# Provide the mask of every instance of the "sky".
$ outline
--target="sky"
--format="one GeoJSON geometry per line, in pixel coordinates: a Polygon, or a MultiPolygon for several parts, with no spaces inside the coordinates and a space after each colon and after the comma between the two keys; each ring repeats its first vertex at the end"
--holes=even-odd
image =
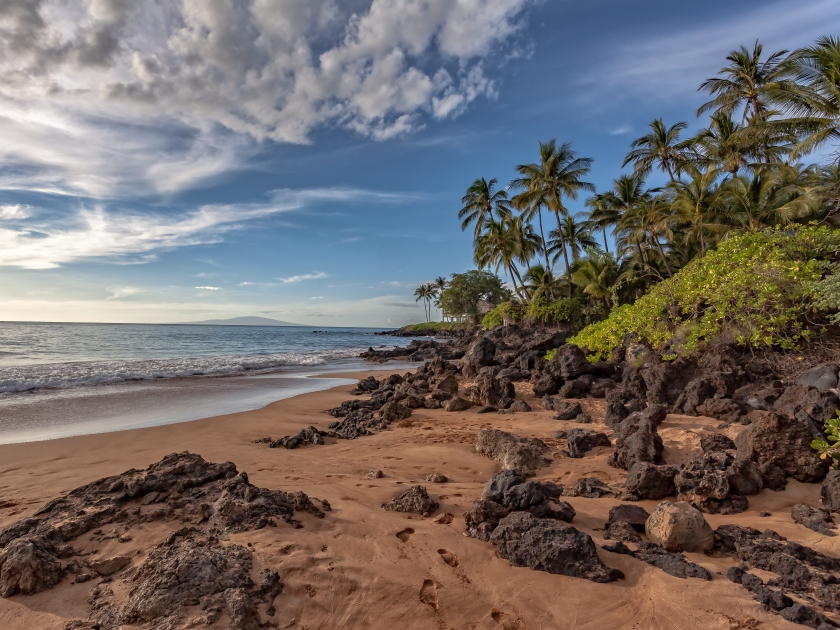
{"type": "MultiPolygon", "coordinates": [[[[180,322],[253,315],[317,326],[397,326],[425,319],[412,291],[421,283],[473,268],[471,234],[462,232],[457,217],[462,195],[474,179],[497,177],[503,186],[515,176],[515,165],[536,161],[539,140],[570,141],[579,155],[595,159],[589,180],[603,191],[622,173],[621,163],[630,143],[661,115],[668,125],[685,120],[694,131],[705,123],[693,113],[706,100],[696,87],[724,65],[727,52],[760,38],[768,52],[808,45],[840,21],[840,4],[834,0],[707,0],[701,4],[655,0],[191,0],[4,0],[0,5],[0,321],[180,322]]],[[[583,210],[583,198],[568,204],[573,211],[583,210]]]]}

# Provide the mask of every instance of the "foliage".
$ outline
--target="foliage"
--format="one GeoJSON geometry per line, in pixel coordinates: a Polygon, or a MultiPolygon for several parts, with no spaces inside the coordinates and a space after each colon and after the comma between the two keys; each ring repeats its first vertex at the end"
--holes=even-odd
{"type": "Polygon", "coordinates": [[[463,322],[426,322],[422,323],[407,325],[398,329],[403,332],[416,333],[419,335],[425,335],[429,333],[434,333],[438,332],[456,330],[464,328],[468,328],[470,324],[463,322]]]}
{"type": "Polygon", "coordinates": [[[454,315],[466,315],[477,318],[479,314],[479,302],[483,300],[494,306],[510,298],[510,292],[503,284],[500,278],[494,274],[484,271],[472,270],[465,273],[452,275],[447,287],[440,293],[439,301],[444,312],[454,315]]]}
{"type": "Polygon", "coordinates": [[[838,411],[837,416],[826,421],[825,428],[826,439],[816,439],[812,441],[811,447],[819,452],[821,459],[831,459],[831,468],[840,469],[840,411],[838,411]]]}
{"type": "Polygon", "coordinates": [[[814,284],[815,302],[815,307],[820,310],[826,313],[830,322],[834,324],[840,324],[840,265],[834,265],[831,272],[821,280],[814,284]]]}
{"type": "Polygon", "coordinates": [[[568,342],[587,348],[593,358],[607,358],[613,349],[622,343],[626,335],[634,334],[654,347],[673,353],[691,355],[711,340],[726,337],[744,346],[794,348],[807,333],[804,318],[812,303],[811,291],[814,283],[820,280],[826,259],[840,248],[840,233],[825,227],[808,226],[788,231],[777,230],[731,235],[716,248],[693,260],[671,278],[656,285],[635,303],[614,309],[607,320],[588,326],[568,342]]]}
{"type": "Polygon", "coordinates": [[[482,320],[482,325],[488,330],[503,324],[506,320],[510,322],[518,322],[525,318],[525,311],[519,302],[509,301],[500,304],[485,315],[482,320]]]}
{"type": "Polygon", "coordinates": [[[567,298],[558,300],[550,301],[542,299],[532,301],[527,308],[527,315],[531,320],[547,324],[574,323],[580,308],[580,301],[575,298],[567,298]]]}
{"type": "Polygon", "coordinates": [[[552,361],[555,357],[557,353],[557,348],[550,350],[545,354],[544,358],[548,361],[552,361]]]}

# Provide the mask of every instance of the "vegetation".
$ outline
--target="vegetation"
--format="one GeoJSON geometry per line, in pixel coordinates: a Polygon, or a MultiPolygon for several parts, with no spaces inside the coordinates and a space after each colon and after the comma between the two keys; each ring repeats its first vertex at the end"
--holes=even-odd
{"type": "Polygon", "coordinates": [[[440,293],[439,303],[444,312],[469,316],[477,322],[481,314],[479,302],[483,301],[488,303],[492,308],[505,301],[510,299],[511,293],[504,285],[498,276],[484,271],[472,270],[465,273],[452,275],[445,289],[440,293]]]}
{"type": "Polygon", "coordinates": [[[826,439],[819,438],[812,441],[811,447],[819,452],[821,459],[830,459],[832,469],[840,469],[840,411],[838,411],[837,416],[826,421],[824,428],[826,439]]]}
{"type": "Polygon", "coordinates": [[[444,331],[449,331],[461,329],[469,326],[469,324],[462,322],[428,322],[403,326],[398,330],[405,332],[421,334],[427,334],[431,332],[436,333],[444,331]]]}
{"type": "Polygon", "coordinates": [[[606,320],[590,325],[568,341],[588,349],[592,358],[603,359],[630,334],[667,354],[692,354],[709,342],[723,338],[746,346],[793,348],[809,333],[807,315],[819,308],[814,299],[814,286],[821,281],[825,261],[830,260],[840,248],[840,232],[824,227],[808,226],[792,230],[780,230],[734,234],[722,241],[716,249],[694,259],[673,277],[658,284],[633,304],[614,309],[606,320]]]}

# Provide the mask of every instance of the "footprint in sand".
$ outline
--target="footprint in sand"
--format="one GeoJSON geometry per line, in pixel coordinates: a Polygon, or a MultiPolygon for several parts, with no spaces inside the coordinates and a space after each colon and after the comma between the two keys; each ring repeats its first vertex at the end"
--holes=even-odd
{"type": "Polygon", "coordinates": [[[407,542],[411,536],[415,531],[411,528],[407,528],[395,534],[397,535],[395,536],[403,542],[407,542]]]}
{"type": "Polygon", "coordinates": [[[493,610],[491,613],[491,618],[503,628],[503,630],[527,630],[525,626],[517,619],[513,619],[501,611],[493,610]]]}
{"type": "Polygon", "coordinates": [[[460,561],[458,557],[453,553],[445,549],[438,549],[437,551],[445,563],[451,567],[456,568],[460,565],[460,561]]]}
{"type": "Polygon", "coordinates": [[[430,606],[437,610],[438,608],[438,600],[436,584],[433,580],[427,579],[424,581],[419,594],[419,598],[421,602],[430,606]]]}

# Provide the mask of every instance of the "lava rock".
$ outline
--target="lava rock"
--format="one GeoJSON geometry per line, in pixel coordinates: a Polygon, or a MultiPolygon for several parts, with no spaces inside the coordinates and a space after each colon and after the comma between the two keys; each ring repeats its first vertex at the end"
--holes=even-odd
{"type": "Polygon", "coordinates": [[[820,391],[826,391],[838,387],[838,375],[840,368],[837,363],[825,363],[809,369],[802,373],[795,381],[795,385],[804,385],[815,388],[820,391]]]}
{"type": "Polygon", "coordinates": [[[628,470],[637,462],[646,462],[656,464],[663,464],[662,455],[664,448],[662,440],[657,431],[657,427],[666,417],[667,411],[663,405],[652,405],[643,411],[629,416],[618,426],[615,451],[610,457],[607,463],[611,466],[628,470]]]}
{"type": "Polygon", "coordinates": [[[286,436],[275,441],[269,443],[269,448],[276,448],[281,446],[287,449],[294,449],[300,446],[308,444],[317,445],[323,445],[324,441],[322,435],[326,435],[326,432],[321,431],[312,425],[303,429],[295,436],[286,436]]]}
{"type": "Polygon", "coordinates": [[[810,529],[828,536],[836,536],[836,527],[828,510],[803,504],[795,504],[791,510],[791,516],[793,521],[810,529]]]}
{"type": "Polygon", "coordinates": [[[533,476],[537,468],[550,465],[551,461],[546,456],[551,450],[544,442],[536,438],[523,438],[510,433],[495,429],[482,429],[479,433],[476,449],[481,455],[499,462],[504,468],[516,470],[525,476],[533,476]]]}
{"type": "Polygon", "coordinates": [[[595,498],[599,498],[606,495],[612,495],[613,493],[609,487],[598,479],[589,477],[579,480],[568,492],[568,496],[576,497],[595,498]]]}
{"type": "Polygon", "coordinates": [[[714,544],[714,533],[700,511],[685,502],[672,503],[668,501],[662,501],[657,507],[646,522],[645,529],[649,539],[671,553],[684,551],[697,552],[702,552],[711,550],[714,544]]]}
{"type": "Polygon", "coordinates": [[[736,447],[734,441],[724,434],[714,433],[713,434],[707,435],[701,438],[701,448],[704,453],[707,453],[715,451],[735,450],[736,447]]]}
{"type": "Polygon", "coordinates": [[[731,399],[727,398],[712,398],[705,401],[696,407],[696,410],[700,415],[716,419],[729,424],[738,423],[743,412],[740,405],[731,399]]]}
{"type": "Polygon", "coordinates": [[[444,410],[450,412],[457,412],[464,411],[472,407],[473,403],[460,397],[456,396],[446,401],[443,406],[444,410]]]}
{"type": "Polygon", "coordinates": [[[824,507],[831,512],[836,512],[840,511],[840,470],[830,470],[822,484],[821,491],[822,502],[824,507]]]}
{"type": "Polygon", "coordinates": [[[515,400],[509,408],[510,411],[515,412],[531,412],[532,410],[531,406],[527,402],[523,400],[515,400]]]}
{"type": "Polygon", "coordinates": [[[440,473],[433,473],[426,477],[426,481],[433,483],[446,483],[450,480],[446,476],[440,473]]]}
{"type": "Polygon", "coordinates": [[[525,479],[516,471],[511,469],[507,469],[499,472],[492,476],[485,486],[482,496],[482,500],[489,500],[497,503],[501,503],[506,491],[514,486],[524,483],[525,479]]]}
{"type": "Polygon", "coordinates": [[[553,372],[559,372],[559,376],[565,380],[573,379],[584,374],[591,374],[593,369],[586,357],[585,353],[579,347],[570,344],[566,344],[557,349],[555,356],[549,364],[549,369],[553,372]]]}
{"type": "Polygon", "coordinates": [[[583,412],[579,403],[574,403],[562,401],[556,401],[551,408],[557,412],[552,418],[556,420],[572,420],[583,412]]]}
{"type": "Polygon", "coordinates": [[[619,522],[624,522],[629,524],[638,532],[644,532],[646,523],[650,515],[644,508],[635,505],[621,504],[610,508],[609,515],[605,528],[609,528],[613,524],[619,522]]]}
{"type": "Polygon", "coordinates": [[[17,537],[5,545],[0,552],[0,596],[5,598],[20,594],[28,595],[49,589],[63,579],[65,573],[59,559],[61,552],[56,544],[43,536],[33,534],[17,537]]]}
{"type": "Polygon", "coordinates": [[[491,500],[482,500],[473,504],[464,514],[466,535],[487,542],[500,521],[510,513],[510,510],[499,503],[491,500]]]}
{"type": "Polygon", "coordinates": [[[615,540],[625,542],[639,543],[642,539],[634,528],[629,523],[622,521],[617,521],[607,526],[604,539],[608,540],[615,540]]]}
{"type": "Polygon", "coordinates": [[[711,581],[712,577],[708,570],[697,564],[686,560],[682,553],[670,553],[665,549],[655,544],[647,542],[640,542],[636,551],[631,553],[634,557],[660,569],[672,576],[684,579],[690,577],[711,581]]]}
{"type": "Polygon", "coordinates": [[[418,485],[414,485],[399,494],[389,503],[384,503],[380,506],[387,511],[392,510],[398,512],[416,513],[427,517],[434,513],[439,507],[439,503],[429,497],[425,487],[418,485]]]}
{"type": "Polygon", "coordinates": [[[606,434],[583,429],[573,429],[567,433],[567,445],[570,458],[581,458],[588,452],[596,447],[603,446],[611,447],[611,443],[606,434]]]}
{"type": "Polygon", "coordinates": [[[625,484],[625,494],[635,500],[646,499],[659,500],[669,496],[677,495],[674,479],[679,470],[676,466],[656,465],[645,462],[635,463],[630,469],[625,484]]]}

